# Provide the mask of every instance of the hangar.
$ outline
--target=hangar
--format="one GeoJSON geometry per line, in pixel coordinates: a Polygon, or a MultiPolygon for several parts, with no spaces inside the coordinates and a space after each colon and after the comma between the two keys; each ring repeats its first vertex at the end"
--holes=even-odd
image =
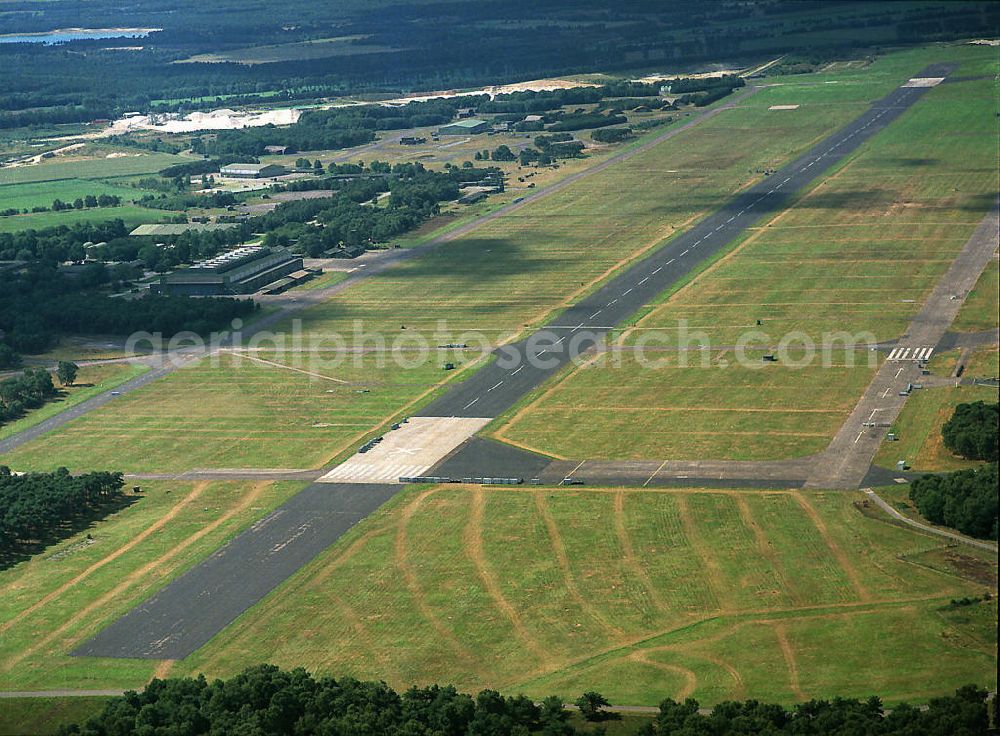
{"type": "Polygon", "coordinates": [[[176,270],[161,277],[160,282],[152,285],[151,290],[156,293],[202,296],[249,294],[276,283],[285,277],[303,268],[303,259],[282,248],[272,248],[261,246],[243,246],[186,268],[176,270]]]}
{"type": "Polygon", "coordinates": [[[220,167],[220,175],[227,178],[256,179],[279,176],[285,173],[285,167],[274,164],[257,164],[235,163],[220,167]]]}
{"type": "Polygon", "coordinates": [[[440,135],[459,135],[476,134],[486,132],[491,129],[490,123],[480,119],[471,118],[461,120],[442,126],[437,133],[440,135]]]}

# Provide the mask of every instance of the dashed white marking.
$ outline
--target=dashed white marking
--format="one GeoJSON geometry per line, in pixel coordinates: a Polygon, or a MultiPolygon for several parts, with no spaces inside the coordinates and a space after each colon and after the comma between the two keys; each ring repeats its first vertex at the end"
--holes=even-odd
{"type": "Polygon", "coordinates": [[[500,381],[493,386],[488,389],[488,393],[489,392],[497,388],[503,384],[503,381],[500,381]]]}
{"type": "Polygon", "coordinates": [[[636,283],[639,285],[643,284],[649,280],[649,277],[645,277],[638,282],[636,283]]]}
{"type": "Polygon", "coordinates": [[[511,376],[515,375],[523,370],[524,366],[520,366],[515,370],[511,372],[511,376]]]}
{"type": "Polygon", "coordinates": [[[477,402],[478,402],[479,398],[480,397],[477,397],[463,407],[463,410],[469,408],[477,402]]]}
{"type": "Polygon", "coordinates": [[[674,260],[673,258],[668,261],[667,261],[665,265],[669,265],[674,262],[675,262],[675,258],[674,260]]]}
{"type": "Polygon", "coordinates": [[[623,296],[629,294],[632,290],[631,286],[630,288],[623,292],[622,294],[623,296]]]}
{"type": "Polygon", "coordinates": [[[653,271],[652,270],[651,275],[655,275],[656,274],[662,270],[662,267],[658,267],[653,271]]]}
{"type": "Polygon", "coordinates": [[[592,319],[602,312],[604,310],[599,309],[591,315],[590,315],[588,319],[592,319]]]}
{"type": "Polygon", "coordinates": [[[680,255],[680,257],[682,257],[686,255],[689,251],[689,249],[685,249],[680,255]]]}

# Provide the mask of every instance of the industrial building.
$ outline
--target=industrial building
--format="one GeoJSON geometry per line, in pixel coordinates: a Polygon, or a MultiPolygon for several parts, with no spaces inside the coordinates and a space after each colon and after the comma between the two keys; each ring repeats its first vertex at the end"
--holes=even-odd
{"type": "Polygon", "coordinates": [[[152,285],[151,290],[156,293],[198,296],[249,294],[268,287],[293,273],[303,269],[303,259],[282,248],[272,248],[260,246],[243,246],[231,251],[162,276],[159,283],[152,285]]]}
{"type": "Polygon", "coordinates": [[[283,166],[271,164],[234,163],[220,167],[220,173],[222,177],[230,178],[249,179],[258,179],[279,176],[286,173],[283,166]]]}
{"type": "Polygon", "coordinates": [[[438,135],[458,135],[477,134],[486,132],[491,129],[490,123],[480,119],[471,118],[460,120],[443,126],[438,130],[438,135]]]}

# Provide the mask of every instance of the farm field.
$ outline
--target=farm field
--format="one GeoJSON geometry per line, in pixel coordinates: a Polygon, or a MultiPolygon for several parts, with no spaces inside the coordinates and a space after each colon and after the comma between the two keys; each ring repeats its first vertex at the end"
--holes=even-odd
{"type": "MultiPolygon", "coordinates": [[[[626,329],[619,341],[631,350],[635,345],[676,348],[679,343],[708,345],[697,357],[733,364],[732,347],[743,343],[773,352],[786,339],[791,347],[790,362],[802,357],[802,342],[843,344],[845,336],[864,345],[897,338],[991,205],[998,186],[996,167],[990,161],[995,142],[993,84],[985,80],[935,88],[903,117],[784,211],[772,213],[738,243],[735,250],[680,289],[670,291],[626,329]]],[[[782,364],[735,369],[640,375],[646,370],[626,357],[623,369],[604,358],[563,377],[558,387],[540,389],[493,430],[494,436],[550,454],[571,458],[770,459],[806,455],[823,449],[856,401],[871,374],[862,350],[849,381],[841,373],[845,350],[833,351],[833,369],[823,369],[822,350],[806,370],[782,364]],[[602,421],[567,425],[568,415],[581,411],[602,421]],[[758,393],[761,380],[775,390],[758,393]],[[649,412],[650,405],[670,410],[649,412]]]]}
{"type": "Polygon", "coordinates": [[[122,363],[109,363],[101,365],[81,365],[74,385],[60,388],[64,393],[63,397],[40,408],[15,421],[0,425],[0,440],[13,435],[98,394],[108,391],[134,377],[146,372],[147,367],[122,363]]]}
{"type": "Polygon", "coordinates": [[[49,470],[62,465],[76,471],[112,468],[130,472],[186,471],[196,467],[315,468],[361,443],[363,438],[421,397],[433,393],[441,382],[461,371],[443,372],[442,365],[447,359],[462,367],[461,356],[443,352],[415,369],[399,370],[391,356],[364,355],[356,361],[349,355],[338,367],[330,356],[324,365],[312,356],[260,354],[252,358],[229,354],[220,355],[217,366],[209,358],[174,372],[139,391],[123,395],[110,404],[77,419],[4,456],[4,462],[17,470],[49,470]]]}
{"type": "Polygon", "coordinates": [[[165,676],[168,670],[161,662],[69,657],[67,652],[213,551],[242,529],[258,520],[302,487],[297,483],[207,482],[195,483],[142,481],[142,498],[119,512],[22,563],[0,572],[0,690],[15,691],[56,688],[109,689],[139,687],[155,673],[165,676]]]}
{"type": "Polygon", "coordinates": [[[492,687],[537,697],[554,692],[567,697],[595,688],[616,703],[655,704],[664,697],[696,697],[704,703],[748,697],[789,702],[822,695],[864,696],[877,691],[888,701],[925,698],[971,680],[992,684],[996,608],[988,603],[957,616],[946,609],[949,599],[982,591],[981,583],[938,572],[908,563],[904,557],[941,548],[939,541],[865,516],[853,505],[857,494],[787,492],[504,489],[447,486],[404,491],[173,671],[223,676],[241,669],[248,659],[366,678],[385,678],[392,686],[448,681],[465,690],[492,687]]]}

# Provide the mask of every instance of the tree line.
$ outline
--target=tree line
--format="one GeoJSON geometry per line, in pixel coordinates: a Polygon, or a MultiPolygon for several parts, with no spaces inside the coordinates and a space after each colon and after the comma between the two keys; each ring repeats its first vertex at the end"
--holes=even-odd
{"type": "Polygon", "coordinates": [[[921,515],[933,523],[948,526],[972,537],[998,540],[998,464],[994,462],[978,468],[963,470],[943,475],[927,474],[913,480],[910,486],[910,496],[921,515]]]}
{"type": "MultiPolygon", "coordinates": [[[[22,375],[0,380],[0,425],[18,419],[28,411],[42,406],[59,394],[48,371],[40,368],[26,368],[22,375]]],[[[3,357],[15,366],[20,363],[19,357],[7,346],[8,353],[3,357]]]]}
{"type": "Polygon", "coordinates": [[[8,466],[0,466],[0,556],[8,557],[49,538],[64,536],[74,530],[74,522],[114,505],[122,498],[123,474],[115,472],[96,472],[75,476],[71,475],[65,467],[50,473],[29,473],[22,475],[13,474],[8,466]]]}
{"type": "MultiPolygon", "coordinates": [[[[615,716],[604,709],[608,701],[595,692],[585,693],[577,702],[585,723],[572,722],[562,699],[551,695],[538,704],[522,695],[506,696],[494,690],[483,690],[474,697],[448,686],[413,687],[399,694],[383,682],[365,682],[350,678],[314,677],[302,669],[285,671],[270,665],[259,665],[226,680],[207,681],[206,677],[155,679],[140,692],[130,692],[109,702],[101,713],[83,723],[63,726],[58,734],[92,736],[193,736],[227,734],[356,736],[361,733],[382,736],[564,736],[605,733],[602,721],[615,716]]],[[[814,700],[790,708],[753,701],[721,703],[704,714],[696,700],[663,700],[655,717],[635,732],[641,736],[739,736],[744,735],[847,736],[968,736],[985,733],[990,723],[985,690],[966,685],[951,696],[934,698],[925,710],[903,704],[886,711],[876,696],[864,701],[848,699],[814,700]]]]}
{"type": "Polygon", "coordinates": [[[83,197],[78,197],[72,202],[64,202],[60,199],[54,199],[50,207],[42,206],[36,206],[20,210],[16,208],[8,208],[0,211],[0,217],[13,215],[51,211],[77,210],[104,207],[119,207],[123,199],[116,195],[102,194],[100,195],[87,195],[83,197]]]}
{"type": "Polygon", "coordinates": [[[142,40],[143,52],[112,51],[107,40],[75,42],[67,47],[35,44],[0,44],[0,68],[18,70],[17,74],[0,75],[0,128],[114,117],[127,110],[187,110],[219,105],[214,96],[235,95],[225,105],[264,99],[279,101],[368,93],[468,87],[605,69],[609,70],[746,56],[774,56],[802,49],[807,31],[811,51],[850,53],[851,47],[993,35],[998,17],[995,3],[888,4],[893,7],[852,2],[814,5],[803,11],[800,3],[690,4],[622,3],[612,7],[600,0],[580,0],[572,5],[573,23],[567,23],[564,4],[544,8],[532,3],[482,2],[449,3],[446,10],[403,1],[389,14],[363,4],[344,5],[331,15],[302,2],[247,8],[230,0],[204,5],[191,2],[168,13],[151,0],[115,5],[105,0],[95,0],[82,11],[72,5],[48,3],[36,12],[0,17],[0,33],[106,24],[166,27],[142,40]],[[356,34],[375,52],[289,60],[251,66],[234,63],[172,63],[195,54],[356,34]],[[447,17],[446,22],[427,22],[428,14],[447,17]],[[510,30],[497,30],[497,21],[510,30]]]}
{"type": "MultiPolygon", "coordinates": [[[[162,334],[165,340],[182,331],[190,331],[204,336],[215,330],[227,329],[234,318],[248,318],[258,307],[250,300],[219,297],[201,298],[167,295],[152,295],[130,300],[111,297],[95,288],[84,276],[73,278],[60,273],[52,266],[32,264],[23,273],[5,276],[4,289],[0,293],[0,327],[3,331],[2,343],[17,353],[37,353],[46,350],[63,334],[103,334],[126,335],[143,331],[162,334]]],[[[93,271],[104,271],[103,264],[93,264],[93,271]]]]}
{"type": "Polygon", "coordinates": [[[941,475],[926,474],[911,482],[909,494],[921,515],[933,523],[948,526],[973,537],[998,540],[998,426],[1000,422],[1000,404],[977,401],[957,405],[952,416],[942,427],[942,438],[946,447],[954,453],[967,459],[989,461],[985,466],[941,475]]]}

